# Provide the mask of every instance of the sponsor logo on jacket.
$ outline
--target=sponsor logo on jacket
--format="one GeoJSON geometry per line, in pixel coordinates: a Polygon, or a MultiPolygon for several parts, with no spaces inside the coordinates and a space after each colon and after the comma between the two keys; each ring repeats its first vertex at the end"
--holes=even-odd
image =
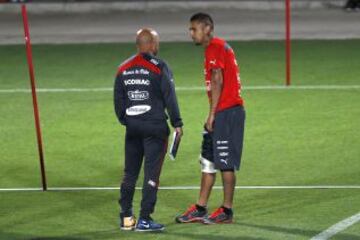
{"type": "Polygon", "coordinates": [[[149,71],[145,69],[137,69],[133,70],[126,70],[121,74],[125,76],[128,75],[138,74],[145,75],[149,75],[149,71]]]}
{"type": "Polygon", "coordinates": [[[146,86],[150,85],[150,80],[146,79],[128,79],[124,81],[124,83],[126,86],[129,85],[146,85],[146,86]]]}
{"type": "Polygon", "coordinates": [[[147,105],[136,105],[126,109],[126,114],[129,116],[134,116],[143,114],[151,110],[151,106],[147,105]]]}
{"type": "Polygon", "coordinates": [[[128,96],[130,100],[135,101],[140,101],[147,100],[149,97],[149,92],[147,91],[141,91],[137,90],[135,91],[128,91],[128,96]]]}

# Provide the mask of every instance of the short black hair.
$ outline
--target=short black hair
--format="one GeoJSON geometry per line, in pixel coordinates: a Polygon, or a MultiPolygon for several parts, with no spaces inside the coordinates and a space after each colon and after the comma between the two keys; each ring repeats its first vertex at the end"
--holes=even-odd
{"type": "Polygon", "coordinates": [[[200,12],[195,14],[190,18],[190,22],[197,21],[197,22],[204,23],[206,25],[210,26],[213,31],[214,27],[214,23],[213,20],[209,14],[200,12]]]}

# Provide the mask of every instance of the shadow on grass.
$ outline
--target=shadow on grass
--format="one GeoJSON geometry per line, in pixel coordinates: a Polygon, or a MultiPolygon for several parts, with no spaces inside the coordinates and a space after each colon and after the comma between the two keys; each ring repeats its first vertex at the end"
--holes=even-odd
{"type": "Polygon", "coordinates": [[[86,238],[70,237],[36,237],[34,238],[29,238],[25,240],[87,240],[86,238]]]}
{"type": "MultiPolygon", "coordinates": [[[[163,232],[153,232],[139,233],[131,231],[120,231],[118,228],[114,229],[102,231],[98,231],[82,233],[70,236],[66,236],[59,238],[32,238],[26,240],[40,240],[44,239],[51,240],[78,240],[101,239],[105,240],[108,239],[113,239],[117,237],[128,239],[139,239],[143,237],[153,237],[157,239],[184,239],[184,238],[196,240],[201,240],[205,239],[210,240],[216,240],[220,239],[227,240],[264,240],[269,238],[249,236],[242,236],[241,234],[237,234],[234,236],[225,236],[221,233],[192,233],[191,229],[187,229],[187,227],[179,229],[173,229],[172,227],[179,224],[173,223],[166,224],[166,230],[163,232]]],[[[270,232],[293,235],[301,237],[310,238],[320,233],[316,230],[307,230],[295,228],[284,227],[245,223],[245,222],[233,223],[234,228],[242,227],[248,227],[270,232]]],[[[336,235],[336,239],[343,240],[360,240],[360,236],[351,234],[339,233],[336,235]]]]}
{"type": "MultiPolygon", "coordinates": [[[[184,238],[196,240],[205,240],[203,239],[212,240],[220,240],[218,239],[227,240],[265,240],[264,238],[260,238],[244,236],[225,236],[218,234],[196,234],[166,230],[162,232],[140,232],[142,233],[132,231],[128,232],[120,232],[119,230],[116,232],[90,232],[82,235],[90,237],[85,239],[100,239],[104,240],[109,239],[114,239],[117,235],[119,239],[124,238],[126,239],[130,238],[139,239],[146,238],[167,239],[184,239],[184,238]]],[[[63,238],[67,240],[72,238],[63,238]]]]}
{"type": "MultiPolygon", "coordinates": [[[[306,230],[294,228],[288,228],[276,226],[272,226],[255,224],[251,224],[240,222],[239,223],[235,223],[236,225],[250,227],[269,231],[273,232],[290,234],[295,235],[307,237],[311,238],[311,237],[315,236],[320,233],[319,231],[311,230],[306,230]]],[[[336,239],[343,240],[360,240],[360,236],[349,234],[338,233],[337,235],[336,233],[336,239]]]]}
{"type": "Polygon", "coordinates": [[[218,239],[227,240],[265,240],[264,238],[260,238],[244,236],[227,236],[211,234],[200,234],[182,233],[184,232],[178,233],[169,232],[165,232],[162,234],[169,236],[169,239],[174,239],[182,237],[185,238],[197,240],[205,240],[203,239],[210,240],[220,240],[218,239]]]}
{"type": "Polygon", "coordinates": [[[67,236],[55,237],[47,236],[37,237],[21,234],[12,233],[8,233],[0,232],[0,239],[3,240],[43,240],[89,240],[88,238],[78,237],[74,236],[76,237],[69,236],[68,238],[67,236]]]}
{"type": "MultiPolygon", "coordinates": [[[[117,228],[101,231],[84,232],[77,234],[73,234],[66,236],[43,236],[41,237],[27,236],[9,233],[0,232],[0,239],[5,240],[9,239],[14,240],[20,239],[25,240],[83,240],[100,239],[104,240],[117,238],[122,239],[139,239],[152,237],[158,239],[186,239],[201,240],[205,239],[210,240],[216,240],[220,239],[227,240],[264,240],[268,238],[249,236],[242,236],[241,234],[233,236],[225,236],[221,233],[191,233],[191,229],[187,229],[187,227],[179,229],[172,229],[172,224],[168,224],[167,229],[163,232],[153,232],[139,233],[131,231],[121,231],[117,228]]],[[[243,227],[255,228],[254,232],[258,229],[276,233],[293,235],[301,237],[310,238],[320,233],[319,231],[285,227],[245,223],[246,222],[238,222],[233,224],[234,228],[243,227]]],[[[360,240],[360,237],[352,234],[338,233],[336,235],[336,239],[343,240],[360,240]]]]}
{"type": "MultiPolygon", "coordinates": [[[[176,229],[172,229],[172,225],[179,225],[175,223],[166,224],[166,229],[162,232],[142,232],[126,231],[122,231],[116,228],[116,229],[109,230],[103,231],[85,232],[73,235],[75,240],[77,236],[86,238],[79,238],[82,239],[100,239],[104,240],[117,238],[122,239],[140,239],[144,238],[165,239],[182,239],[205,240],[203,239],[212,240],[220,240],[218,239],[227,240],[265,240],[265,238],[262,238],[238,235],[234,236],[225,236],[220,233],[216,234],[210,233],[206,234],[202,233],[191,233],[191,230],[185,232],[187,228],[184,226],[186,228],[176,229]]],[[[199,226],[209,227],[200,224],[199,226]]],[[[71,239],[70,235],[69,238],[63,238],[66,239],[71,239]]]]}

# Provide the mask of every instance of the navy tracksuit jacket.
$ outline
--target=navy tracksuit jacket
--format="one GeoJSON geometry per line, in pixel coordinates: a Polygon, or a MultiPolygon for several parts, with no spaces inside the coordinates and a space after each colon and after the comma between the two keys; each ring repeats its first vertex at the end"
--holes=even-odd
{"type": "Polygon", "coordinates": [[[173,79],[172,72],[166,63],[160,59],[145,53],[141,53],[130,58],[120,65],[115,82],[114,93],[114,104],[117,117],[121,124],[126,125],[125,148],[125,167],[123,180],[121,184],[121,196],[119,202],[123,216],[132,216],[132,202],[136,183],[144,157],[144,177],[140,217],[147,219],[154,210],[161,169],[167,148],[167,142],[169,131],[167,120],[169,115],[171,125],[175,128],[183,125],[178,106],[173,79]]]}

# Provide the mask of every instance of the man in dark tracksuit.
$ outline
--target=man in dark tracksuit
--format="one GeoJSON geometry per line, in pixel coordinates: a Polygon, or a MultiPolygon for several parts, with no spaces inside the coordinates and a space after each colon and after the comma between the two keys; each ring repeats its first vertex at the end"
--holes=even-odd
{"type": "Polygon", "coordinates": [[[121,208],[120,218],[122,230],[148,231],[160,231],[164,229],[164,226],[153,221],[149,214],[153,213],[157,197],[157,193],[161,169],[167,148],[169,130],[165,108],[170,118],[171,125],[182,135],[182,121],[179,110],[173,82],[172,72],[164,61],[155,57],[157,53],[159,45],[159,39],[157,33],[151,29],[140,29],[137,34],[137,42],[138,54],[130,58],[120,65],[115,82],[114,95],[114,102],[116,114],[121,124],[126,126],[125,147],[125,163],[124,176],[121,185],[121,196],[119,201],[121,208]],[[140,216],[137,224],[133,214],[132,205],[136,182],[144,159],[144,177],[140,216]]]}

